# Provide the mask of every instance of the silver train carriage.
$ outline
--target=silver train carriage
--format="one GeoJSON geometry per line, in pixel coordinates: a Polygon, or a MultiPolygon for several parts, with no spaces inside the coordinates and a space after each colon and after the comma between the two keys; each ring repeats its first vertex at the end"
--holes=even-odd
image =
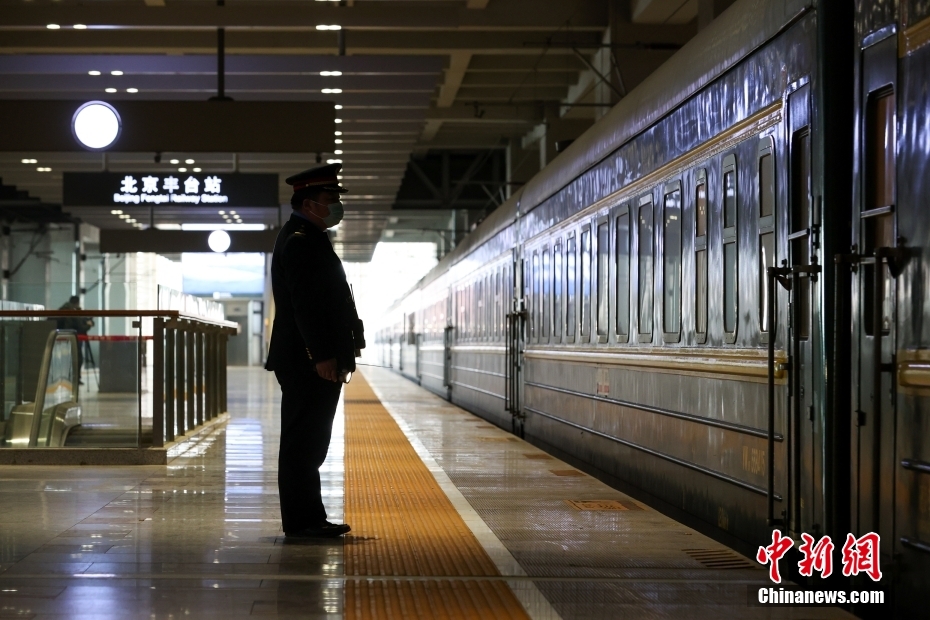
{"type": "Polygon", "coordinates": [[[920,591],[930,585],[930,418],[930,314],[927,309],[930,255],[930,169],[930,3],[920,0],[814,4],[809,0],[739,0],[491,215],[391,310],[376,338],[381,361],[455,403],[694,523],[752,555],[778,527],[792,536],[830,534],[839,550],[848,534],[880,533],[882,582],[857,577],[842,587],[882,588],[898,616],[920,609],[920,591]]]}

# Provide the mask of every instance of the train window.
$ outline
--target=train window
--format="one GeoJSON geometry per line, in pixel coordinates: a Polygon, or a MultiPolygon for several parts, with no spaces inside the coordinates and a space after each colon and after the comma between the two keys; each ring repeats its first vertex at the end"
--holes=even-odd
{"type": "Polygon", "coordinates": [[[680,338],[681,310],[681,272],[682,268],[681,207],[681,184],[679,180],[666,185],[664,192],[663,219],[664,219],[663,234],[663,338],[665,342],[678,342],[680,338]]]}
{"type": "Polygon", "coordinates": [[[583,342],[588,342],[590,339],[592,316],[591,318],[592,302],[591,245],[591,232],[589,226],[585,226],[581,235],[581,309],[580,316],[581,322],[580,333],[583,342]]]}
{"type": "Polygon", "coordinates": [[[627,342],[629,337],[630,311],[630,222],[629,205],[624,205],[617,216],[615,221],[616,239],[616,325],[617,341],[627,342]]]}
{"type": "Polygon", "coordinates": [[[568,342],[573,342],[575,337],[576,323],[576,243],[574,233],[567,238],[566,247],[566,338],[568,342]]]}
{"type": "Polygon", "coordinates": [[[758,311],[761,331],[765,333],[769,332],[767,269],[776,265],[776,252],[774,219],[775,211],[775,181],[774,158],[774,143],[772,137],[766,136],[761,139],[758,152],[759,239],[758,256],[759,307],[758,311]]]}
{"type": "Polygon", "coordinates": [[[701,238],[706,236],[707,226],[707,199],[706,172],[703,168],[697,171],[697,179],[695,193],[695,236],[701,238]]]}
{"type": "Polygon", "coordinates": [[[725,159],[723,178],[724,216],[724,228],[734,228],[737,224],[737,211],[736,178],[735,156],[731,155],[725,159]],[[731,166],[726,164],[727,160],[732,160],[731,166]]]}
{"type": "Polygon", "coordinates": [[[493,314],[491,318],[494,340],[498,339],[500,331],[498,317],[500,316],[501,298],[501,271],[499,268],[495,270],[494,276],[494,301],[493,314]]]}
{"type": "Polygon", "coordinates": [[[895,154],[895,94],[891,87],[877,92],[870,94],[867,111],[866,146],[866,209],[875,209],[893,205],[895,201],[895,173],[896,169],[895,154]]]}
{"type": "Polygon", "coordinates": [[[456,297],[458,312],[457,323],[458,323],[456,331],[457,340],[460,340],[464,338],[465,315],[464,295],[464,291],[462,287],[459,287],[456,292],[456,297]]]}
{"type": "Polygon", "coordinates": [[[640,199],[640,205],[638,211],[638,242],[639,310],[639,342],[651,342],[653,325],[653,231],[654,227],[653,218],[653,202],[651,196],[646,196],[640,199]]]}
{"type": "Polygon", "coordinates": [[[563,291],[562,287],[563,279],[563,270],[562,249],[560,240],[553,247],[553,254],[552,285],[553,294],[552,309],[552,335],[555,342],[560,341],[562,334],[562,309],[563,291]]]}
{"type": "Polygon", "coordinates": [[[731,154],[724,157],[722,171],[722,186],[724,221],[723,240],[724,276],[722,296],[723,306],[723,324],[725,335],[724,340],[728,343],[734,343],[736,338],[738,311],[738,262],[737,205],[738,201],[736,157],[731,154]]]}
{"type": "Polygon", "coordinates": [[[494,298],[494,276],[493,272],[486,275],[484,283],[484,307],[482,316],[483,326],[483,335],[486,341],[493,337],[493,320],[494,298]]]}
{"type": "Polygon", "coordinates": [[[707,299],[708,295],[707,260],[707,190],[706,169],[699,169],[696,174],[695,195],[695,238],[694,242],[695,260],[695,339],[697,343],[706,343],[707,323],[707,299]]]}
{"type": "Polygon", "coordinates": [[[539,255],[538,251],[534,251],[532,257],[532,285],[533,289],[531,302],[532,306],[531,333],[531,338],[536,342],[539,332],[538,327],[540,323],[540,313],[542,305],[540,297],[540,276],[539,255]]]}
{"type": "Polygon", "coordinates": [[[551,273],[550,256],[548,247],[544,247],[542,252],[542,294],[541,298],[542,308],[542,316],[540,332],[540,337],[544,342],[548,342],[550,317],[551,295],[550,287],[551,283],[551,273]]]}
{"type": "Polygon", "coordinates": [[[596,332],[598,342],[607,342],[609,319],[609,258],[610,254],[609,225],[607,217],[601,217],[597,223],[597,282],[596,297],[597,301],[596,332]]]}

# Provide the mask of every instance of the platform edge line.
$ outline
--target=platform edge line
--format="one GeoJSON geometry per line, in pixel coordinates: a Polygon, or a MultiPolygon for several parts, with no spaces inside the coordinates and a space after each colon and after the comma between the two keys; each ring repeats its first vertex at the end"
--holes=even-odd
{"type": "MultiPolygon", "coordinates": [[[[365,373],[366,380],[386,411],[390,414],[451,503],[503,577],[511,576],[526,577],[526,572],[506,547],[494,533],[455,485],[444,470],[436,461],[426,447],[416,436],[403,418],[384,397],[382,392],[372,379],[371,373],[365,373]]],[[[535,620],[562,620],[561,616],[533,583],[529,582],[516,589],[508,582],[508,586],[523,606],[528,615],[535,620]]]]}

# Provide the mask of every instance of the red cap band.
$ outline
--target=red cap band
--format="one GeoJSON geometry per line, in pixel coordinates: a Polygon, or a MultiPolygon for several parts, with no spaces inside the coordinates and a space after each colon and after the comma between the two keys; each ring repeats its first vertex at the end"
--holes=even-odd
{"type": "Polygon", "coordinates": [[[295,192],[308,187],[314,186],[338,184],[338,179],[334,176],[331,177],[321,178],[293,184],[293,189],[295,192]]]}

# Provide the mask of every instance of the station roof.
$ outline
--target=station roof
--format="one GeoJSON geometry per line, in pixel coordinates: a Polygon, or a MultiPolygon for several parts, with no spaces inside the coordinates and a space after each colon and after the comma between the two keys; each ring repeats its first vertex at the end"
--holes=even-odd
{"type": "MultiPolygon", "coordinates": [[[[481,158],[515,143],[521,150],[521,161],[507,161],[510,173],[536,147],[545,149],[545,128],[562,127],[564,139],[577,136],[698,31],[698,0],[638,0],[629,4],[608,0],[369,0],[316,1],[276,0],[102,0],[97,2],[0,0],[0,99],[204,100],[217,94],[217,28],[225,29],[225,94],[237,101],[330,101],[339,108],[333,153],[319,153],[321,160],[342,160],[348,222],[336,235],[337,250],[348,260],[368,260],[378,239],[435,241],[435,232],[449,228],[451,208],[476,210],[477,202],[455,204],[460,192],[425,208],[411,209],[397,197],[405,176],[418,180],[410,161],[444,152],[481,158]]],[[[171,171],[171,160],[193,159],[203,171],[273,172],[279,175],[281,204],[286,205],[291,193],[283,178],[316,163],[318,153],[163,152],[157,165],[153,153],[100,153],[78,151],[47,153],[0,153],[0,177],[47,203],[60,203],[62,171],[171,171]]],[[[159,224],[220,220],[214,208],[160,210],[159,224]]],[[[103,208],[83,210],[79,217],[104,229],[130,226],[103,208]]],[[[243,209],[238,211],[245,223],[277,224],[279,214],[273,210],[243,209]]],[[[483,188],[490,197],[480,212],[489,212],[516,184],[483,188]]],[[[535,156],[543,165],[552,153],[535,156]]]]}

